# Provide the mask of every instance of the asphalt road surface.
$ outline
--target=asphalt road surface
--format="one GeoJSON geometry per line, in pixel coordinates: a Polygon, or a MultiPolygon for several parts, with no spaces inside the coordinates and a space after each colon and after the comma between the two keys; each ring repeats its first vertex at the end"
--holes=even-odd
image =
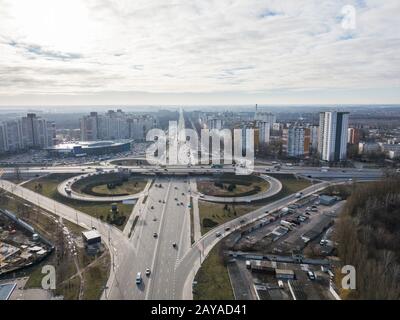
{"type": "MultiPolygon", "coordinates": [[[[102,297],[104,299],[192,299],[192,282],[197,271],[209,252],[226,233],[225,228],[229,226],[231,232],[242,225],[263,217],[266,210],[271,211],[287,205],[296,200],[294,194],[267,205],[244,216],[245,222],[240,222],[244,217],[238,218],[216,228],[204,235],[191,246],[190,239],[190,217],[188,205],[190,201],[190,189],[189,176],[156,176],[155,181],[149,189],[147,197],[137,203],[134,211],[139,217],[134,230],[130,238],[118,229],[79,211],[5,180],[1,180],[0,185],[6,190],[55,214],[89,229],[93,226],[101,233],[104,242],[109,248],[112,259],[111,273],[102,297]],[[142,272],[143,283],[136,285],[135,280],[137,272],[142,272]],[[145,273],[146,267],[151,269],[151,277],[146,277],[145,273]],[[216,237],[217,232],[221,233],[222,237],[216,237]],[[173,242],[177,244],[176,248],[171,247],[173,242]],[[153,232],[157,232],[157,238],[153,237],[153,232]]],[[[345,182],[349,179],[370,180],[380,178],[383,173],[379,170],[334,169],[322,173],[318,168],[297,168],[282,168],[280,173],[293,173],[305,175],[323,176],[328,179],[338,179],[345,182]]],[[[42,169],[38,168],[21,169],[21,172],[37,173],[70,172],[82,173],[82,169],[88,172],[96,169],[84,167],[51,167],[42,169]]],[[[168,168],[168,173],[187,174],[189,170],[198,173],[232,172],[232,168],[219,169],[195,167],[195,168],[178,167],[168,168]]],[[[327,186],[329,181],[311,186],[303,191],[305,195],[314,193],[319,189],[327,186]]],[[[132,172],[149,172],[149,168],[129,167],[132,172]]],[[[265,173],[267,165],[255,168],[260,172],[265,173]]],[[[13,168],[5,168],[4,173],[12,174],[13,168]]],[[[165,173],[165,168],[153,169],[165,173]]]]}

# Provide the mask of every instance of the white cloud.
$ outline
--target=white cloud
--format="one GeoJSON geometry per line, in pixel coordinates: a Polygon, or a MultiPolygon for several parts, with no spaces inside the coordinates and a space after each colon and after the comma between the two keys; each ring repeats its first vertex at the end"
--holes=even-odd
{"type": "Polygon", "coordinates": [[[301,1],[297,0],[275,1],[239,0],[201,0],[195,1],[131,0],[0,0],[0,95],[41,94],[61,93],[66,94],[117,92],[180,93],[184,92],[203,93],[241,92],[245,94],[282,90],[290,92],[315,90],[399,88],[400,60],[400,37],[396,30],[400,30],[400,4],[398,0],[301,1]],[[341,7],[350,3],[357,8],[356,30],[344,30],[341,26],[341,7]]]}

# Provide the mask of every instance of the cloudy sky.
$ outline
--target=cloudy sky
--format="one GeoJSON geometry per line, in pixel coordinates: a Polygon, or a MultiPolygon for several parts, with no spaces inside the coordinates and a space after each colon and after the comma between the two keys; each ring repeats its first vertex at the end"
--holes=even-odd
{"type": "Polygon", "coordinates": [[[211,0],[0,0],[0,105],[38,104],[237,104],[400,103],[400,1],[392,0],[211,0]]]}

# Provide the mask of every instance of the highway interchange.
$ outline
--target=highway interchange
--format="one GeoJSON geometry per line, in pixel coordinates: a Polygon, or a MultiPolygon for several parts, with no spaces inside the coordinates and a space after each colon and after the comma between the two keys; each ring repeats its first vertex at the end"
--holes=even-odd
{"type": "MultiPolygon", "coordinates": [[[[0,187],[5,190],[61,217],[88,229],[94,227],[102,234],[103,243],[108,246],[112,263],[109,278],[101,299],[192,299],[192,282],[196,273],[209,252],[223,237],[238,228],[264,217],[267,213],[284,207],[297,200],[294,194],[268,204],[243,216],[218,226],[204,235],[200,235],[200,220],[198,214],[198,199],[212,201],[216,199],[205,199],[196,191],[193,175],[208,175],[226,172],[234,172],[235,168],[230,165],[219,169],[208,166],[116,166],[111,163],[102,163],[99,167],[83,166],[63,166],[20,168],[21,174],[32,178],[36,176],[54,173],[75,173],[79,175],[98,172],[95,169],[100,167],[105,171],[127,170],[131,173],[146,174],[153,182],[149,182],[144,191],[135,196],[137,202],[123,231],[86,214],[6,180],[0,180],[0,187]],[[190,203],[192,199],[195,225],[194,244],[191,243],[190,203]],[[136,273],[141,271],[143,280],[139,286],[135,282],[136,273]],[[130,233],[135,216],[138,216],[136,225],[132,233],[130,233]],[[150,276],[144,275],[147,268],[151,270],[150,276]],[[221,233],[222,237],[217,237],[216,233],[221,233]]],[[[320,168],[283,166],[280,170],[274,172],[275,176],[281,174],[291,174],[320,180],[302,191],[305,197],[321,190],[334,183],[349,182],[349,179],[360,181],[377,180],[383,176],[383,171],[376,169],[355,169],[331,168],[327,171],[320,168]]],[[[270,165],[259,165],[254,168],[255,173],[266,175],[275,169],[270,165]]],[[[276,194],[281,188],[280,183],[275,183],[275,178],[269,177],[271,183],[268,196],[276,194]]],[[[4,176],[13,175],[15,168],[3,168],[4,176]]],[[[240,200],[248,202],[257,200],[251,197],[240,200]]],[[[64,184],[58,189],[62,192],[64,184]]]]}
{"type": "MultiPolygon", "coordinates": [[[[140,194],[132,215],[140,215],[137,224],[130,239],[126,230],[122,232],[118,229],[72,208],[5,180],[1,180],[0,185],[4,189],[53,213],[89,229],[93,226],[101,233],[104,243],[108,245],[112,259],[112,266],[109,279],[102,298],[107,299],[192,299],[191,284],[198,269],[211,249],[223,237],[216,237],[217,232],[226,235],[225,227],[230,227],[230,232],[242,225],[239,218],[217,227],[203,236],[196,235],[195,243],[191,246],[190,233],[190,212],[188,207],[191,195],[193,201],[198,201],[200,195],[192,189],[187,167],[168,168],[168,172],[162,169],[131,167],[131,172],[154,175],[154,181],[146,193],[140,194]],[[138,287],[135,283],[135,276],[138,271],[143,273],[143,283],[138,287]],[[147,267],[152,271],[150,277],[144,276],[147,267]],[[175,249],[172,245],[173,241],[178,245],[175,249]],[[157,239],[152,235],[157,232],[157,239]],[[159,170],[159,175],[154,171],[159,170]]],[[[283,167],[277,174],[294,174],[330,180],[315,184],[303,191],[304,195],[314,193],[332,183],[354,180],[376,180],[382,176],[382,171],[365,169],[361,171],[349,169],[331,169],[327,172],[323,172],[318,168],[283,167]]],[[[272,211],[287,205],[296,200],[295,195],[291,195],[245,215],[246,224],[265,216],[265,211],[272,211]]],[[[69,173],[95,172],[95,168],[81,167],[72,167],[29,168],[21,171],[28,174],[69,173]]],[[[225,172],[232,172],[232,168],[221,169],[190,167],[191,172],[207,174],[225,172]]],[[[271,167],[257,166],[254,171],[264,173],[271,167]]],[[[13,168],[2,169],[5,174],[12,174],[13,168]]],[[[129,222],[126,228],[130,228],[129,222]]]]}

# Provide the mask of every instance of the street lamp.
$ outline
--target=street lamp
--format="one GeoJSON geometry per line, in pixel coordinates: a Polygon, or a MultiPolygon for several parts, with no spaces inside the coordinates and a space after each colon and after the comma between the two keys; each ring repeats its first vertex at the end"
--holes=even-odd
{"type": "Polygon", "coordinates": [[[103,289],[105,293],[105,297],[108,301],[107,289],[109,289],[109,288],[106,284],[105,286],[104,284],[103,289]]]}

